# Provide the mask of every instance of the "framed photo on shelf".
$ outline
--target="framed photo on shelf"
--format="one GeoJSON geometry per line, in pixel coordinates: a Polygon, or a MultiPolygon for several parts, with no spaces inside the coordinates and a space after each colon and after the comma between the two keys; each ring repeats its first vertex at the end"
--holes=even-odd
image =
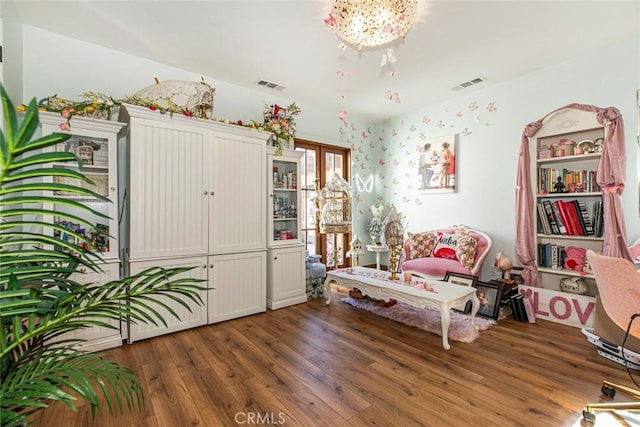
{"type": "Polygon", "coordinates": [[[480,304],[477,314],[477,316],[483,317],[495,320],[497,320],[504,284],[496,281],[492,282],[487,282],[477,281],[475,285],[477,290],[477,294],[480,304]]]}
{"type": "Polygon", "coordinates": [[[478,277],[476,276],[457,273],[447,271],[443,280],[446,282],[452,283],[465,286],[474,286],[478,279],[478,277]]]}

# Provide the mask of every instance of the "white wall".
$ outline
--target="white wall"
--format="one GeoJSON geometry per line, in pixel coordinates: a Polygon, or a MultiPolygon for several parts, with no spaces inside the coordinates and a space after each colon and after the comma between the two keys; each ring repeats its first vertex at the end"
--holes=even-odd
{"type": "MultiPolygon", "coordinates": [[[[106,48],[30,26],[23,25],[23,57],[24,101],[34,98],[41,99],[54,94],[69,99],[79,99],[81,92],[96,91],[120,98],[153,84],[156,76],[160,81],[173,80],[191,80],[200,81],[201,77],[216,89],[214,112],[215,117],[234,121],[240,119],[246,122],[250,120],[262,121],[263,104],[276,103],[287,106],[292,100],[278,96],[255,91],[218,80],[211,76],[202,76],[180,69],[106,48]]],[[[318,140],[335,145],[344,145],[338,132],[338,111],[328,111],[299,103],[303,113],[298,118],[298,137],[313,140],[318,140]]]]}
{"type": "Polygon", "coordinates": [[[502,251],[514,260],[515,222],[515,187],[518,155],[522,131],[525,125],[542,117],[548,112],[573,102],[604,107],[614,106],[620,110],[625,120],[627,163],[627,187],[622,200],[626,220],[629,243],[640,237],[638,154],[636,139],[638,116],[635,103],[636,91],[640,86],[640,50],[637,39],[595,50],[583,56],[543,69],[504,83],[485,87],[440,104],[426,106],[419,110],[377,126],[376,130],[384,138],[388,148],[384,153],[377,151],[386,164],[377,171],[384,177],[384,203],[394,203],[398,209],[406,214],[410,231],[428,230],[453,224],[464,224],[480,229],[493,238],[493,250],[483,268],[483,279],[498,277],[491,267],[496,251],[502,251]],[[416,190],[417,166],[410,163],[418,160],[417,146],[425,139],[450,134],[458,134],[457,171],[459,178],[457,193],[421,195],[416,190]],[[487,108],[492,102],[495,108],[494,112],[487,108]]]}
{"type": "MultiPolygon", "coordinates": [[[[285,106],[295,100],[248,89],[218,80],[213,77],[196,75],[191,72],[144,59],[30,26],[24,25],[21,36],[23,40],[23,97],[14,103],[27,102],[34,97],[39,100],[54,95],[70,99],[80,99],[81,92],[90,91],[102,92],[119,99],[154,83],[154,76],[162,81],[171,80],[185,80],[200,81],[201,77],[216,89],[214,104],[214,115],[219,119],[251,121],[262,121],[262,112],[265,104],[275,103],[285,106]]],[[[346,122],[339,120],[339,108],[328,110],[309,105],[298,103],[303,112],[297,118],[297,137],[308,140],[364,151],[362,133],[368,129],[367,124],[357,117],[349,116],[346,122]]],[[[366,235],[365,229],[368,222],[363,226],[358,212],[366,211],[371,203],[373,193],[360,193],[356,191],[355,222],[354,232],[359,235],[366,235]]],[[[365,169],[358,169],[365,176],[372,175],[373,166],[366,162],[365,169]]],[[[369,261],[366,256],[360,261],[370,263],[374,259],[372,254],[369,261]]]]}
{"type": "MultiPolygon", "coordinates": [[[[640,237],[640,220],[638,212],[638,149],[635,140],[637,125],[635,94],[640,85],[640,51],[637,40],[629,40],[501,84],[485,83],[476,90],[439,104],[433,104],[394,120],[372,126],[357,117],[348,116],[345,123],[338,119],[339,108],[330,111],[301,103],[302,112],[298,120],[298,137],[352,148],[352,176],[360,175],[363,181],[375,176],[374,190],[370,193],[355,191],[354,232],[367,242],[366,228],[371,218],[368,208],[373,202],[392,203],[407,217],[407,230],[418,231],[454,224],[466,224],[487,232],[494,240],[493,249],[483,270],[483,279],[494,277],[491,266],[495,252],[502,251],[513,258],[515,234],[515,178],[520,137],[524,125],[561,106],[574,102],[619,108],[624,116],[628,159],[627,188],[623,200],[629,242],[640,237]],[[419,195],[416,187],[418,148],[425,138],[458,133],[458,192],[445,195],[419,195]]],[[[154,76],[164,80],[200,80],[200,75],[28,26],[23,26],[22,102],[55,94],[75,100],[81,92],[91,90],[121,97],[152,84],[154,76]]],[[[294,101],[243,88],[204,75],[205,80],[216,88],[214,115],[220,118],[260,121],[264,103],[287,104],[294,101]]],[[[366,256],[361,263],[373,263],[373,256],[366,256]]]]}
{"type": "Polygon", "coordinates": [[[3,60],[1,68],[2,72],[0,77],[9,96],[15,104],[19,104],[19,100],[22,96],[22,84],[23,80],[22,71],[22,29],[17,18],[15,9],[15,5],[10,2],[0,2],[0,15],[2,18],[2,24],[0,29],[1,35],[1,42],[3,46],[3,60]]]}

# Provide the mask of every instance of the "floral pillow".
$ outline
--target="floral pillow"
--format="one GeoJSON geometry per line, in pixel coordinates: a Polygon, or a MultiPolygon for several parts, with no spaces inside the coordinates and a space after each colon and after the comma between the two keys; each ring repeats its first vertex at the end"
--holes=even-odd
{"type": "Polygon", "coordinates": [[[435,245],[433,249],[433,257],[449,259],[458,260],[456,252],[457,242],[460,236],[460,233],[454,233],[436,232],[436,241],[435,245]]]}
{"type": "Polygon", "coordinates": [[[473,267],[477,250],[478,243],[476,239],[466,232],[460,235],[457,241],[456,248],[456,254],[457,258],[462,265],[470,270],[473,267]]]}
{"type": "Polygon", "coordinates": [[[410,253],[409,255],[410,259],[422,258],[431,256],[433,248],[435,243],[436,237],[434,233],[422,233],[418,234],[408,233],[408,236],[410,253]]]}

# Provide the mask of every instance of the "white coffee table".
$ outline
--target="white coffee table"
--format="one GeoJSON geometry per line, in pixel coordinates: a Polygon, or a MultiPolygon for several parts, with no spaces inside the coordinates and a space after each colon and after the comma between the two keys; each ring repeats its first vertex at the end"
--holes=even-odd
{"type": "Polygon", "coordinates": [[[381,253],[384,253],[389,252],[389,248],[387,246],[383,245],[367,245],[367,250],[376,254],[376,269],[380,271],[380,257],[381,253]]]}
{"type": "Polygon", "coordinates": [[[443,281],[413,277],[412,283],[406,283],[402,281],[393,281],[389,279],[391,273],[364,267],[353,267],[328,271],[325,282],[325,288],[326,304],[330,304],[331,300],[330,284],[333,280],[339,285],[349,288],[358,288],[362,294],[372,298],[386,300],[393,299],[420,308],[434,308],[440,310],[442,327],[442,334],[443,348],[446,350],[450,349],[448,338],[448,330],[450,322],[450,308],[464,309],[467,302],[472,302],[472,309],[470,317],[471,324],[475,327],[474,319],[479,307],[479,301],[476,295],[476,289],[472,287],[459,285],[443,281]],[[417,282],[424,282],[429,289],[419,289],[415,287],[417,282]]]}

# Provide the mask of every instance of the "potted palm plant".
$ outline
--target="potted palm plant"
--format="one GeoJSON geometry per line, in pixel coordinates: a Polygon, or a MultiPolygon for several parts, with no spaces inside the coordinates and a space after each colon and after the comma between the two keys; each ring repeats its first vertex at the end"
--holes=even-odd
{"type": "MultiPolygon", "coordinates": [[[[93,413],[104,405],[110,409],[132,410],[143,405],[143,393],[134,371],[110,360],[103,355],[90,353],[78,346],[80,339],[69,339],[67,333],[76,329],[94,326],[113,328],[113,320],[159,324],[167,322],[157,309],[163,308],[177,318],[177,314],[164,302],[168,298],[188,308],[191,303],[202,304],[198,291],[204,289],[197,279],[184,278],[185,268],[168,269],[152,268],[135,275],[98,286],[80,283],[72,278],[78,276],[77,266],[100,272],[101,255],[86,248],[91,244],[80,234],[71,243],[53,239],[54,231],[59,225],[42,218],[69,215],[55,209],[57,204],[64,203],[79,212],[91,212],[90,208],[78,201],[55,199],[53,191],[61,191],[98,198],[104,197],[80,186],[53,182],[52,177],[61,176],[90,182],[80,170],[56,167],[61,162],[80,162],[73,153],[42,150],[69,139],[67,134],[55,134],[32,139],[38,127],[38,108],[34,99],[30,102],[20,123],[13,104],[0,83],[0,98],[3,107],[5,132],[0,132],[0,321],[0,426],[27,425],[32,414],[47,407],[53,401],[60,401],[72,410],[76,410],[74,402],[79,398],[89,401],[93,413]]],[[[79,216],[73,217],[96,233],[105,233],[79,216]]]]}

